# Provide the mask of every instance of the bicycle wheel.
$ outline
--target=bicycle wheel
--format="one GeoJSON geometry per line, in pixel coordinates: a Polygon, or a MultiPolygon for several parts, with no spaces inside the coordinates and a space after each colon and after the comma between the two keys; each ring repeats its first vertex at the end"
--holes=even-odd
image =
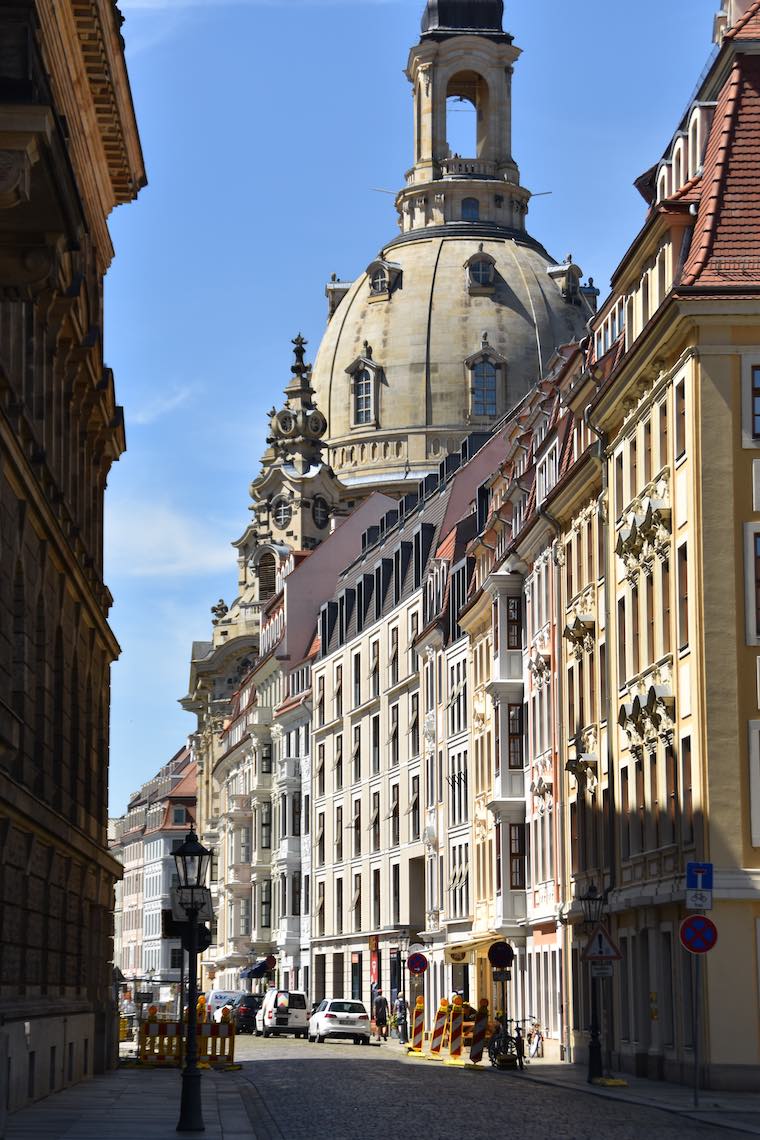
{"type": "Polygon", "coordinates": [[[498,1033],[491,1038],[488,1044],[488,1054],[490,1063],[497,1068],[501,1063],[501,1058],[507,1056],[516,1057],[516,1050],[514,1038],[510,1036],[505,1037],[498,1033]]]}

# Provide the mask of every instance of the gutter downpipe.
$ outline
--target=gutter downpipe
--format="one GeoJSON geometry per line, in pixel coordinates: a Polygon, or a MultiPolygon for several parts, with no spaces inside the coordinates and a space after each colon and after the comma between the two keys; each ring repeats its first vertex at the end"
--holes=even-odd
{"type": "MultiPolygon", "coordinates": [[[[610,516],[608,462],[607,452],[609,435],[591,421],[591,404],[584,411],[584,423],[596,435],[602,466],[602,488],[597,501],[597,511],[598,525],[604,525],[603,533],[605,638],[606,652],[605,684],[606,696],[605,700],[607,772],[609,802],[608,819],[609,885],[603,892],[605,899],[616,889],[616,872],[617,862],[615,816],[614,808],[616,787],[613,744],[612,695],[612,655],[610,651],[609,638],[612,625],[612,584],[615,577],[609,573],[610,550],[609,531],[610,516]]],[[[605,1060],[608,1071],[612,1068],[612,1055],[616,1032],[614,1021],[614,997],[613,980],[610,980],[609,1000],[605,1004],[608,1023],[606,1038],[605,1060]]],[[[606,990],[607,979],[600,979],[606,990]]]]}
{"type": "MultiPolygon", "coordinates": [[[[555,623],[556,648],[554,656],[557,676],[556,686],[557,716],[553,718],[557,730],[558,781],[563,778],[566,751],[565,736],[562,730],[562,706],[564,690],[564,681],[561,657],[561,631],[563,624],[560,566],[555,548],[552,560],[554,569],[555,623]]],[[[569,1023],[570,969],[570,956],[567,942],[568,924],[562,921],[561,911],[557,918],[563,928],[562,947],[562,1029],[561,1033],[563,1060],[568,1060],[570,1053],[569,1023]]],[[[555,795],[555,816],[558,832],[555,854],[555,861],[560,873],[556,877],[559,898],[564,901],[566,888],[566,864],[565,851],[566,831],[564,810],[556,811],[557,799],[555,795]]],[[[555,533],[555,544],[559,541],[563,529],[557,519],[541,506],[536,513],[551,526],[555,533]]]]}

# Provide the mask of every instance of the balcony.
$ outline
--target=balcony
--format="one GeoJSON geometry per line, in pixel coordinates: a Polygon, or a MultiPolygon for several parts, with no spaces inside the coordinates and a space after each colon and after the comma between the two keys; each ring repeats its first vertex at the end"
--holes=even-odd
{"type": "Polygon", "coordinates": [[[242,888],[250,893],[251,885],[251,863],[234,863],[228,866],[225,887],[239,894],[242,888]]]}
{"type": "Polygon", "coordinates": [[[246,822],[250,820],[252,810],[251,803],[251,796],[249,792],[248,794],[237,794],[228,796],[228,802],[227,809],[224,814],[229,819],[240,822],[246,822]]]}
{"type": "Polygon", "coordinates": [[[280,918],[277,928],[273,932],[273,938],[278,945],[281,946],[294,943],[299,944],[301,937],[301,920],[300,916],[288,916],[280,918]]]}
{"type": "Polygon", "coordinates": [[[249,727],[253,733],[257,730],[270,729],[272,722],[272,707],[266,706],[256,705],[251,711],[249,719],[249,727]]]}
{"type": "Polygon", "coordinates": [[[295,867],[300,864],[301,856],[301,837],[288,836],[282,839],[276,852],[274,858],[277,863],[284,863],[295,867]]]}
{"type": "Polygon", "coordinates": [[[441,160],[440,165],[442,176],[446,178],[495,179],[499,177],[497,163],[486,160],[467,158],[463,158],[459,156],[452,156],[446,159],[441,160]]]}
{"type": "Polygon", "coordinates": [[[277,763],[277,779],[279,783],[289,782],[300,783],[301,775],[301,761],[297,758],[289,757],[281,759],[277,763]]]}
{"type": "Polygon", "coordinates": [[[272,773],[259,773],[252,778],[251,800],[258,802],[270,799],[272,788],[272,773]]]}

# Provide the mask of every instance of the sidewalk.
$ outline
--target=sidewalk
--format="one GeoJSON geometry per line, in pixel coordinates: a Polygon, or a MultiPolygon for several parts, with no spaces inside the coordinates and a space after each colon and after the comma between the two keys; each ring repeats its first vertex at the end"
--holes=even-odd
{"type": "MultiPolygon", "coordinates": [[[[152,1140],[166,1140],[176,1137],[176,1126],[179,1115],[181,1079],[177,1070],[121,1068],[53,1095],[10,1116],[7,1123],[6,1140],[152,1140]]],[[[266,1140],[267,1133],[255,1131],[245,1105],[251,1101],[246,1094],[252,1087],[237,1074],[205,1071],[202,1078],[202,1098],[206,1140],[266,1140]]]]}
{"type": "Polygon", "coordinates": [[[623,1102],[659,1109],[714,1126],[760,1135],[760,1093],[700,1091],[700,1108],[695,1110],[693,1103],[693,1089],[683,1085],[647,1080],[623,1074],[613,1074],[626,1080],[628,1088],[612,1088],[588,1084],[585,1066],[534,1061],[518,1077],[532,1082],[570,1089],[623,1102]]]}

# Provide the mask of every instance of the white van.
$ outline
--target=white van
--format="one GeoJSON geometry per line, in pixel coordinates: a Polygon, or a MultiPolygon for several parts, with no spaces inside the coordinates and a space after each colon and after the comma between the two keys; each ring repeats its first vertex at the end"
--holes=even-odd
{"type": "Polygon", "coordinates": [[[266,993],[261,1007],[256,1015],[255,1028],[256,1035],[265,1037],[285,1033],[292,1033],[298,1037],[306,1038],[308,1030],[308,1016],[306,995],[301,992],[270,989],[266,993]]]}
{"type": "Polygon", "coordinates": [[[232,1006],[234,1000],[244,992],[239,990],[234,991],[230,990],[209,990],[206,995],[206,1006],[208,1015],[211,1016],[226,1005],[232,1006]]]}

